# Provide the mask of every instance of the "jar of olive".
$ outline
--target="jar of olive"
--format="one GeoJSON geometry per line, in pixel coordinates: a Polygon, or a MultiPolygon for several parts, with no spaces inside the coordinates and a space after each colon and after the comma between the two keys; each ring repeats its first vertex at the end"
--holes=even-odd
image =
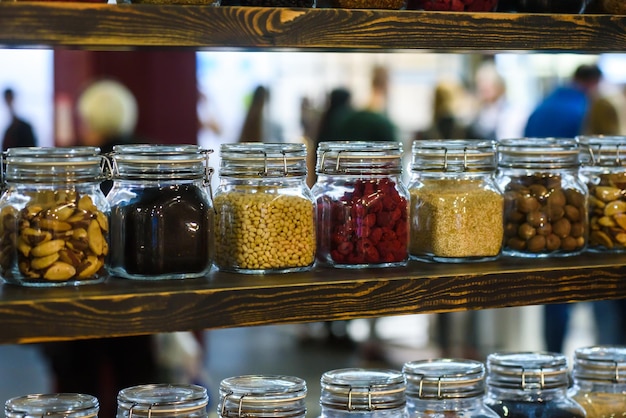
{"type": "Polygon", "coordinates": [[[100,282],[105,279],[109,248],[109,221],[110,207],[100,187],[100,182],[104,179],[103,160],[99,148],[90,147],[54,148],[35,147],[31,148],[10,148],[5,155],[5,165],[7,189],[0,202],[0,274],[8,283],[36,287],[77,285],[100,282]]]}
{"type": "Polygon", "coordinates": [[[587,411],[587,418],[617,417],[626,415],[626,346],[596,346],[594,347],[585,347],[576,349],[574,355],[574,363],[572,375],[574,384],[570,390],[569,395],[575,400],[587,411]]]}
{"type": "Polygon", "coordinates": [[[215,196],[217,246],[215,263],[219,270],[251,274],[283,273],[309,270],[315,261],[315,204],[313,196],[306,183],[306,149],[304,144],[262,143],[221,144],[220,185],[215,196]]]}
{"type": "Polygon", "coordinates": [[[588,189],[579,176],[579,145],[575,139],[563,138],[522,138],[518,139],[501,140],[498,145],[498,169],[497,180],[505,196],[504,219],[504,254],[513,256],[530,257],[556,257],[578,255],[586,248],[589,228],[587,211],[588,189]]]}
{"type": "Polygon", "coordinates": [[[409,187],[411,202],[410,231],[410,252],[413,257],[430,261],[449,262],[484,261],[496,259],[502,251],[504,198],[495,181],[496,159],[495,142],[486,140],[426,140],[413,142],[412,178],[409,187]]]}
{"type": "Polygon", "coordinates": [[[581,166],[580,173],[589,190],[589,238],[588,249],[592,251],[605,252],[626,252],[626,160],[623,155],[626,151],[626,136],[581,136],[577,138],[581,147],[581,166]]]}
{"type": "Polygon", "coordinates": [[[312,190],[317,200],[318,262],[324,265],[343,268],[392,267],[406,265],[408,259],[409,223],[409,193],[401,180],[402,170],[402,143],[390,142],[338,141],[320,143],[317,152],[317,181],[312,190]]]}

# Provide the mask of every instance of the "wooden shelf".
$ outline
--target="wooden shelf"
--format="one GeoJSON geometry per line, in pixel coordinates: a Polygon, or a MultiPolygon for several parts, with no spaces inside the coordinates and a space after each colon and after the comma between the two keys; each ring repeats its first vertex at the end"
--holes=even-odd
{"type": "Polygon", "coordinates": [[[49,2],[18,2],[0,2],[0,45],[6,47],[77,47],[95,49],[120,49],[140,47],[212,48],[273,49],[296,48],[300,50],[403,50],[466,51],[570,51],[595,53],[626,51],[626,16],[432,12],[410,11],[323,9],[304,9],[142,4],[131,5],[49,2]]]}
{"type": "Polygon", "coordinates": [[[318,269],[304,273],[281,275],[253,276],[215,272],[206,278],[181,281],[140,282],[113,278],[102,284],[70,288],[28,288],[8,285],[0,286],[0,343],[23,343],[142,334],[188,330],[294,323],[507,307],[551,303],[626,298],[626,256],[584,254],[578,257],[539,260],[506,258],[495,262],[468,264],[438,264],[411,262],[406,268],[352,270],[318,269]]]}

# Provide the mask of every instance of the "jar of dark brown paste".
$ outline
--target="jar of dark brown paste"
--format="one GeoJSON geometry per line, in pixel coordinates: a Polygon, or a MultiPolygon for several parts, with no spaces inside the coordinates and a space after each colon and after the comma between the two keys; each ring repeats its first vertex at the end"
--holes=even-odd
{"type": "Polygon", "coordinates": [[[98,148],[90,147],[55,148],[10,148],[5,157],[7,191],[3,195],[0,205],[0,273],[7,282],[20,285],[41,287],[76,285],[101,282],[107,277],[106,266],[109,249],[109,205],[99,186],[104,177],[102,168],[104,160],[98,148]]]}
{"type": "Polygon", "coordinates": [[[409,192],[401,181],[402,169],[402,147],[400,143],[387,142],[339,141],[320,143],[317,152],[317,181],[312,190],[317,200],[318,260],[321,264],[344,268],[381,267],[392,267],[406,265],[408,258],[409,224],[409,192]]]}
{"type": "Polygon", "coordinates": [[[491,353],[487,359],[487,393],[484,403],[503,418],[586,418],[585,410],[567,394],[568,384],[568,367],[566,357],[562,354],[546,352],[535,353],[531,352],[514,352],[510,353],[491,353]]]}
{"type": "Polygon", "coordinates": [[[494,141],[480,140],[426,140],[413,142],[412,180],[408,187],[411,198],[410,252],[413,257],[430,261],[449,262],[481,261],[492,260],[498,257],[502,251],[504,198],[495,181],[496,159],[496,150],[494,141]]]}
{"type": "Polygon", "coordinates": [[[131,279],[185,279],[205,276],[211,270],[214,249],[213,226],[214,215],[209,189],[211,170],[208,164],[209,151],[190,145],[123,145],[114,147],[112,156],[114,185],[107,197],[111,206],[111,257],[110,270],[113,275],[131,279]]]}
{"type": "Polygon", "coordinates": [[[626,416],[626,346],[596,346],[594,347],[585,347],[576,349],[574,355],[574,364],[572,373],[574,384],[570,390],[569,395],[581,405],[587,411],[587,418],[610,418],[626,416]]]}
{"type": "Polygon", "coordinates": [[[523,138],[517,139],[501,140],[498,145],[498,184],[504,192],[505,201],[504,216],[504,254],[513,256],[532,257],[560,257],[580,254],[586,248],[588,233],[588,217],[587,213],[588,189],[579,176],[579,147],[576,139],[562,138],[523,138]]]}

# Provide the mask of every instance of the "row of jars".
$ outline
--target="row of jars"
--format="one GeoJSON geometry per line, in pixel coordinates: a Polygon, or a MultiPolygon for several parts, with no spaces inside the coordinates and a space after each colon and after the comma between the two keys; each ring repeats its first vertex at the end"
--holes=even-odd
{"type": "Polygon", "coordinates": [[[220,186],[213,196],[209,152],[196,146],[128,145],[116,146],[110,158],[100,155],[98,148],[10,148],[4,158],[5,191],[0,202],[0,274],[7,282],[35,286],[51,286],[103,281],[107,274],[132,279],[188,278],[205,276],[214,265],[222,271],[249,273],[280,273],[306,270],[317,264],[347,268],[403,266],[410,257],[445,262],[492,260],[503,254],[528,257],[569,256],[586,250],[617,251],[626,250],[626,171],[622,166],[620,152],[626,138],[590,137],[577,139],[529,138],[496,142],[479,140],[417,141],[413,144],[412,178],[407,188],[402,181],[402,147],[394,142],[322,142],[317,149],[317,182],[311,190],[306,184],[306,150],[303,144],[238,143],[221,145],[220,186]],[[106,197],[100,190],[100,182],[111,176],[114,184],[106,197]]]}
{"type": "MultiPolygon", "coordinates": [[[[571,387],[566,356],[545,352],[490,353],[485,364],[477,361],[460,359],[439,359],[412,361],[404,364],[402,370],[353,368],[328,371],[321,376],[321,418],[345,418],[356,415],[362,418],[529,418],[607,418],[620,417],[626,415],[626,347],[610,346],[583,347],[575,351],[571,387]]],[[[246,375],[227,378],[220,382],[217,413],[220,418],[266,417],[281,418],[304,418],[306,414],[307,383],[299,377],[274,375],[246,375]]],[[[184,418],[207,418],[208,395],[205,388],[195,385],[156,384],[131,387],[119,391],[117,418],[161,416],[184,418]]],[[[99,400],[89,395],[79,394],[24,395],[8,400],[5,405],[5,415],[9,418],[52,416],[79,418],[97,417],[99,400]]]]}

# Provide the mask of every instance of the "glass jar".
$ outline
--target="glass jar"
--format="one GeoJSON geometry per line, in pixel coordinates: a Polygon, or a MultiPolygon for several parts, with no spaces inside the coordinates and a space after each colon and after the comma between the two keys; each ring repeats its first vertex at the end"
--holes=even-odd
{"type": "Polygon", "coordinates": [[[0,274],[9,283],[27,286],[65,286],[101,282],[106,278],[107,255],[109,250],[109,205],[99,186],[104,177],[103,170],[103,157],[99,155],[99,148],[91,147],[53,148],[34,147],[30,148],[10,148],[5,155],[6,182],[7,188],[0,202],[0,274]]]}
{"type": "Polygon", "coordinates": [[[497,418],[498,416],[494,411],[484,405],[483,400],[485,393],[485,368],[483,363],[477,361],[460,359],[436,359],[404,363],[403,370],[406,380],[407,409],[409,418],[497,418]]]}
{"type": "Polygon", "coordinates": [[[487,358],[487,395],[484,402],[501,417],[514,418],[585,418],[585,410],[567,395],[568,382],[568,367],[566,357],[561,354],[546,352],[538,353],[522,352],[520,353],[492,353],[487,358]]]}
{"type": "Polygon", "coordinates": [[[148,417],[191,418],[207,418],[208,393],[205,388],[197,385],[185,384],[146,384],[122,389],[117,395],[117,418],[148,417]]]}
{"type": "Polygon", "coordinates": [[[626,252],[626,160],[622,159],[626,151],[626,136],[581,136],[577,138],[581,147],[580,153],[581,163],[580,174],[589,191],[588,213],[589,217],[589,238],[588,249],[592,251],[605,252],[626,252]]]}
{"type": "Polygon", "coordinates": [[[141,145],[116,145],[111,156],[113,163],[113,187],[107,196],[111,207],[111,251],[110,270],[113,275],[130,279],[180,279],[204,277],[212,267],[214,247],[213,227],[214,215],[209,188],[211,172],[208,162],[208,156],[212,151],[189,145],[141,145]]]}
{"type": "Polygon", "coordinates": [[[402,167],[402,144],[393,142],[382,142],[341,141],[320,143],[317,152],[317,181],[313,188],[317,203],[318,250],[317,257],[320,264],[346,268],[379,267],[392,267],[406,265],[408,257],[409,226],[408,222],[409,204],[409,193],[401,181],[402,167]]]}
{"type": "Polygon", "coordinates": [[[42,417],[75,418],[93,418],[98,416],[99,408],[99,404],[98,399],[90,395],[73,393],[56,393],[52,394],[34,394],[11,398],[5,402],[5,418],[37,418],[42,417]]]}
{"type": "Polygon", "coordinates": [[[587,211],[588,191],[586,186],[579,176],[579,147],[575,139],[563,138],[523,138],[521,139],[500,140],[498,147],[499,163],[498,182],[505,195],[504,226],[505,239],[503,252],[507,255],[526,257],[560,257],[580,254],[586,248],[588,233],[588,220],[587,211]]]}
{"type": "Polygon", "coordinates": [[[570,390],[569,395],[575,400],[586,410],[587,418],[611,418],[622,417],[626,415],[626,346],[597,346],[576,349],[574,355],[573,379],[574,385],[570,390]]]}
{"type": "Polygon", "coordinates": [[[299,377],[271,375],[246,375],[227,378],[221,381],[219,388],[220,399],[217,410],[219,418],[263,418],[267,417],[280,418],[304,418],[306,414],[306,398],[307,390],[305,381],[299,377]]]}
{"type": "Polygon", "coordinates": [[[406,387],[403,373],[394,370],[380,369],[347,368],[328,371],[321,376],[321,393],[320,397],[321,413],[321,418],[347,418],[352,415],[361,418],[407,418],[406,403],[406,387]]]}
{"type": "Polygon", "coordinates": [[[216,222],[216,234],[220,240],[216,254],[216,265],[220,270],[251,274],[284,273],[310,270],[315,260],[315,204],[313,196],[306,182],[306,149],[304,144],[237,143],[239,144],[221,144],[220,186],[215,196],[216,222]]]}
{"type": "Polygon", "coordinates": [[[430,261],[451,262],[480,261],[492,260],[498,257],[502,251],[504,199],[495,181],[496,159],[495,142],[480,140],[429,140],[413,142],[412,179],[408,187],[411,198],[410,253],[413,257],[430,261]]]}

